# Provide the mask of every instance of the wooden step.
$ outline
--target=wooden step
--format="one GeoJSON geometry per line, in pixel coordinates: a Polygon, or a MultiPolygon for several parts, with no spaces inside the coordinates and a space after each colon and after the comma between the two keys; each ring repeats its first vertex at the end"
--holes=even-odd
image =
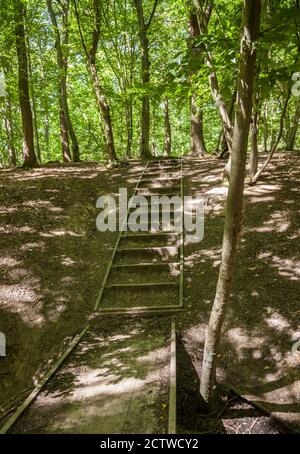
{"type": "Polygon", "coordinates": [[[150,307],[143,306],[131,307],[127,308],[121,307],[112,308],[100,307],[99,313],[103,313],[106,315],[128,315],[126,316],[153,314],[176,314],[181,312],[185,309],[180,305],[166,306],[160,306],[156,305],[154,306],[148,306],[150,307]]]}
{"type": "MultiPolygon", "coordinates": [[[[141,186],[137,188],[136,189],[135,191],[140,193],[141,192],[146,191],[150,192],[151,191],[176,191],[174,192],[180,191],[181,187],[179,186],[166,186],[168,187],[161,186],[149,187],[141,186]]],[[[162,194],[160,195],[164,195],[166,194],[162,194]]]]}
{"type": "Polygon", "coordinates": [[[167,262],[163,263],[141,262],[143,263],[129,264],[118,264],[112,265],[112,268],[116,269],[123,268],[131,268],[150,267],[164,268],[168,268],[171,266],[179,266],[180,264],[180,262],[167,262]]]}
{"type": "MultiPolygon", "coordinates": [[[[180,193],[181,193],[180,188],[175,192],[161,193],[153,192],[155,193],[143,193],[139,194],[146,198],[149,198],[153,196],[156,196],[160,197],[164,196],[171,197],[180,195],[180,193]]],[[[170,189],[172,188],[168,188],[166,189],[170,189]]]]}
{"type": "MultiPolygon", "coordinates": [[[[179,176],[177,177],[162,177],[161,176],[160,181],[176,181],[180,180],[181,177],[179,176]]],[[[142,181],[142,183],[153,183],[153,179],[148,178],[144,178],[140,181],[142,181]]]]}
{"type": "MultiPolygon", "coordinates": [[[[158,170],[153,170],[145,173],[145,178],[146,178],[152,175],[153,177],[158,178],[165,178],[167,177],[178,178],[176,177],[181,178],[179,169],[173,172],[170,171],[168,172],[157,169],[158,170]]],[[[142,179],[141,182],[145,180],[143,179],[142,179]]]]}
{"type": "Polygon", "coordinates": [[[156,247],[150,247],[126,248],[119,248],[117,249],[117,253],[128,253],[145,252],[149,252],[154,251],[161,252],[164,250],[178,250],[178,247],[176,246],[158,246],[156,247]]]}
{"type": "Polygon", "coordinates": [[[168,282],[160,282],[140,283],[126,283],[114,284],[106,285],[105,288],[108,289],[119,289],[117,288],[124,289],[134,288],[145,289],[153,288],[168,287],[178,287],[179,283],[177,282],[172,281],[168,282]]]}
{"type": "Polygon", "coordinates": [[[122,238],[129,238],[138,239],[154,237],[166,237],[171,236],[175,237],[175,235],[178,239],[179,233],[175,232],[154,232],[144,233],[128,232],[124,234],[123,233],[122,238]]]}

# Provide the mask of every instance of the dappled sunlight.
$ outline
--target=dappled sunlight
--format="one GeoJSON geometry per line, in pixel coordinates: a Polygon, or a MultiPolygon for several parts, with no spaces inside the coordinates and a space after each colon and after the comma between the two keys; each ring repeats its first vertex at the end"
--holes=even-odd
{"type": "Polygon", "coordinates": [[[300,261],[295,258],[288,258],[280,257],[276,255],[272,255],[272,252],[263,252],[258,255],[258,259],[263,261],[267,261],[270,265],[278,270],[279,275],[290,280],[296,281],[300,280],[300,261]]]}
{"type": "Polygon", "coordinates": [[[41,232],[38,234],[42,237],[46,237],[45,238],[49,237],[58,236],[64,236],[66,235],[79,237],[84,235],[83,234],[82,232],[81,234],[73,231],[60,229],[56,229],[58,230],[51,230],[47,233],[41,232]]]}
{"type": "Polygon", "coordinates": [[[284,210],[280,211],[275,211],[271,214],[269,219],[265,221],[263,226],[256,227],[252,228],[246,228],[245,230],[248,232],[271,232],[275,231],[280,233],[287,232],[291,226],[291,224],[290,215],[288,211],[284,210]]]}
{"type": "Polygon", "coordinates": [[[32,422],[47,420],[47,424],[43,423],[48,433],[71,431],[76,427],[76,431],[80,433],[113,433],[125,430],[135,423],[137,415],[143,412],[143,419],[140,425],[146,433],[154,431],[153,424],[157,424],[156,418],[152,418],[153,412],[161,411],[159,407],[155,410],[154,399],[158,399],[161,394],[164,381],[168,379],[169,369],[169,348],[165,344],[165,336],[145,333],[141,324],[135,325],[129,321],[130,327],[118,328],[114,334],[105,336],[100,336],[95,333],[90,333],[79,346],[73,356],[55,378],[53,383],[39,395],[34,405],[34,409],[30,410],[32,422]],[[55,417],[51,418],[52,413],[55,417]]]}
{"type": "Polygon", "coordinates": [[[0,232],[3,234],[8,234],[6,235],[15,234],[32,234],[36,232],[37,231],[33,228],[28,226],[18,226],[10,225],[6,225],[4,226],[0,226],[0,232]]]}
{"type": "Polygon", "coordinates": [[[28,286],[21,286],[20,284],[8,285],[0,285],[0,308],[13,314],[17,314],[29,327],[35,326],[39,326],[45,322],[45,318],[36,310],[34,306],[39,300],[41,296],[39,292],[32,289],[29,281],[28,286]]]}
{"type": "Polygon", "coordinates": [[[271,328],[273,328],[281,332],[282,331],[286,331],[290,327],[290,323],[280,314],[276,311],[273,311],[271,315],[270,316],[265,318],[265,321],[267,325],[271,328]]]}
{"type": "Polygon", "coordinates": [[[31,251],[35,249],[39,249],[37,250],[42,251],[45,249],[45,242],[41,241],[37,241],[35,242],[29,242],[22,245],[21,248],[22,251],[31,251]]]}
{"type": "Polygon", "coordinates": [[[291,259],[281,258],[277,256],[272,256],[272,260],[271,265],[277,269],[279,274],[280,275],[291,280],[298,281],[300,280],[300,261],[295,259],[291,259]]]}

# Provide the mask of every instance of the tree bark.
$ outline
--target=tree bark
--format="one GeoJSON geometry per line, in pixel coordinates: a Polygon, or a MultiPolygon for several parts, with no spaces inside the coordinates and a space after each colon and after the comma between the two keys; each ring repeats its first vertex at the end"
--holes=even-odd
{"type": "MultiPolygon", "coordinates": [[[[221,140],[221,152],[219,156],[219,158],[222,158],[224,156],[228,156],[229,150],[225,135],[223,129],[221,140]]],[[[231,100],[228,113],[229,115],[230,121],[233,122],[234,109],[236,98],[236,88],[235,88],[231,98],[231,100]]]]}
{"type": "Polygon", "coordinates": [[[48,104],[45,109],[45,119],[44,132],[45,148],[47,160],[48,162],[51,158],[50,149],[50,132],[49,117],[49,113],[48,104]]]}
{"type": "Polygon", "coordinates": [[[165,99],[164,102],[164,156],[169,157],[171,153],[171,142],[172,144],[171,135],[171,127],[169,113],[169,103],[168,99],[165,99]]]}
{"type": "Polygon", "coordinates": [[[14,141],[14,131],[12,119],[11,103],[9,90],[7,90],[7,95],[5,98],[5,127],[7,139],[8,150],[8,154],[10,166],[15,167],[16,167],[17,163],[16,152],[14,141]]]}
{"type": "Polygon", "coordinates": [[[251,126],[251,140],[250,161],[250,165],[249,174],[252,179],[257,171],[258,165],[258,146],[259,124],[258,101],[258,97],[257,94],[254,98],[253,112],[251,126]]]}
{"type": "Polygon", "coordinates": [[[37,163],[34,145],[34,139],[33,120],[29,92],[28,67],[27,51],[26,46],[25,23],[26,6],[22,0],[15,0],[14,6],[15,31],[18,68],[18,82],[19,100],[22,120],[23,134],[23,157],[24,161],[23,166],[28,167],[34,167],[37,163]]]}
{"type": "Polygon", "coordinates": [[[53,8],[52,0],[47,0],[48,10],[55,36],[55,43],[58,67],[59,69],[59,94],[60,116],[60,120],[61,140],[63,160],[66,162],[71,161],[71,157],[69,149],[69,142],[66,138],[66,133],[65,129],[67,129],[67,133],[71,140],[72,146],[72,153],[73,161],[77,163],[80,159],[79,152],[79,146],[76,134],[72,122],[69,111],[67,85],[67,53],[66,48],[68,44],[68,20],[70,0],[66,0],[63,10],[63,19],[64,23],[63,38],[61,36],[56,15],[53,8]]]}
{"type": "MultiPolygon", "coordinates": [[[[17,164],[17,157],[15,145],[15,140],[13,120],[11,102],[11,94],[10,89],[6,86],[6,95],[4,100],[5,106],[5,115],[4,122],[7,140],[8,154],[10,166],[15,167],[17,164]]],[[[3,71],[6,81],[8,78],[8,72],[10,71],[10,67],[3,62],[2,63],[3,71]]]]}
{"type": "Polygon", "coordinates": [[[35,149],[38,162],[41,163],[41,153],[39,136],[38,125],[37,115],[36,102],[34,85],[33,78],[32,68],[31,57],[30,41],[28,38],[27,30],[25,29],[26,36],[26,40],[28,52],[28,68],[31,92],[32,110],[33,118],[33,122],[35,141],[35,149]]]}
{"type": "Polygon", "coordinates": [[[111,113],[109,104],[104,94],[100,78],[98,74],[96,63],[96,58],[100,37],[100,5],[99,0],[94,0],[93,4],[94,16],[94,25],[91,48],[88,50],[83,36],[80,18],[77,6],[76,0],[74,0],[75,11],[79,32],[83,48],[87,58],[87,64],[90,74],[97,103],[97,107],[99,112],[100,118],[102,117],[104,128],[101,127],[104,133],[104,137],[106,145],[106,150],[109,161],[113,161],[117,159],[115,149],[111,113]]]}
{"type": "Polygon", "coordinates": [[[69,141],[68,129],[64,111],[64,105],[63,107],[61,88],[59,88],[59,104],[60,112],[59,110],[60,122],[60,126],[61,144],[62,150],[63,162],[71,162],[72,160],[70,152],[69,141]]]}
{"type": "Polygon", "coordinates": [[[291,131],[289,136],[286,148],[288,151],[292,151],[294,149],[297,131],[299,123],[300,113],[300,100],[299,98],[296,105],[295,114],[292,123],[291,131]]]}
{"type": "Polygon", "coordinates": [[[264,152],[265,153],[267,153],[268,149],[268,139],[269,135],[268,118],[268,103],[267,99],[264,106],[263,117],[263,125],[264,129],[263,134],[264,152]]]}
{"type": "Polygon", "coordinates": [[[147,23],[145,22],[143,6],[143,0],[134,0],[136,8],[139,26],[139,34],[141,49],[141,76],[144,93],[142,97],[141,122],[140,154],[141,158],[148,159],[152,157],[149,141],[150,139],[150,102],[149,95],[146,90],[149,90],[150,74],[149,45],[147,34],[147,32],[151,24],[152,19],[154,15],[158,1],[154,0],[153,8],[147,23]]]}
{"type": "MultiPolygon", "coordinates": [[[[204,136],[203,127],[203,110],[197,105],[196,98],[196,93],[193,93],[190,99],[191,134],[191,140],[192,156],[204,157],[207,153],[204,136]]],[[[197,68],[204,64],[203,51],[200,47],[195,45],[194,41],[200,36],[200,30],[198,25],[197,16],[192,10],[190,13],[189,20],[190,47],[192,52],[191,79],[197,72],[197,68]]],[[[210,16],[210,12],[206,19],[207,26],[210,16]]]]}
{"type": "MultiPolygon", "coordinates": [[[[205,57],[205,62],[207,66],[210,70],[209,79],[209,83],[213,99],[218,109],[222,122],[224,134],[228,147],[228,150],[230,155],[227,163],[222,173],[222,179],[225,175],[229,179],[230,174],[231,170],[231,156],[232,140],[233,128],[231,122],[230,116],[225,102],[222,96],[220,89],[217,75],[214,67],[212,54],[208,47],[206,43],[204,43],[205,57]]],[[[203,8],[199,1],[200,0],[193,0],[199,28],[201,34],[207,33],[206,11],[212,8],[213,4],[213,0],[210,0],[205,11],[203,8]]]]}
{"type": "Polygon", "coordinates": [[[131,99],[125,101],[125,114],[126,122],[127,136],[126,153],[127,159],[131,157],[132,140],[133,134],[133,110],[132,101],[131,99]]]}
{"type": "Polygon", "coordinates": [[[114,142],[112,123],[110,109],[109,105],[103,93],[95,62],[94,60],[90,60],[89,64],[89,68],[97,101],[98,108],[102,115],[104,126],[104,132],[107,150],[108,157],[110,161],[116,160],[116,156],[114,142]]]}
{"type": "Polygon", "coordinates": [[[261,4],[260,0],[244,0],[243,17],[243,32],[241,42],[241,51],[237,89],[237,96],[231,155],[232,159],[232,167],[227,202],[222,251],[222,256],[215,298],[209,322],[207,337],[205,342],[200,392],[209,409],[213,409],[217,401],[216,376],[217,357],[220,341],[222,327],[228,306],[239,235],[241,229],[242,219],[243,193],[247,152],[247,145],[252,105],[253,82],[255,71],[256,52],[254,42],[259,37],[259,28],[261,4]]]}

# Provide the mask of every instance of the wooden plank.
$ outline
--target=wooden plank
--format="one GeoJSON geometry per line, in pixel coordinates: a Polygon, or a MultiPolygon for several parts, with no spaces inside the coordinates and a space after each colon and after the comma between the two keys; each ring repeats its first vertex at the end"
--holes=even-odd
{"type": "Polygon", "coordinates": [[[180,194],[180,190],[177,191],[173,193],[151,193],[141,194],[139,194],[144,196],[142,197],[148,198],[153,196],[157,196],[161,197],[162,196],[166,196],[170,197],[175,196],[180,194]]]}
{"type": "Polygon", "coordinates": [[[153,287],[176,287],[180,285],[178,283],[173,281],[168,281],[170,282],[160,282],[140,283],[126,283],[114,284],[106,285],[105,288],[108,289],[114,289],[121,288],[119,289],[134,288],[145,288],[145,289],[153,287]]]}
{"type": "Polygon", "coordinates": [[[153,251],[157,251],[161,252],[165,250],[178,250],[178,247],[176,246],[152,246],[154,247],[148,246],[150,247],[143,247],[125,248],[120,248],[118,249],[118,253],[139,252],[145,251],[149,252],[153,251]]]}
{"type": "Polygon", "coordinates": [[[169,408],[168,429],[168,434],[176,434],[176,406],[177,408],[176,389],[176,331],[175,322],[174,319],[171,323],[171,334],[170,357],[170,366],[169,373],[170,377],[169,394],[169,408]]]}
{"type": "Polygon", "coordinates": [[[127,233],[122,235],[122,239],[135,238],[133,239],[138,238],[138,239],[143,238],[166,236],[178,236],[178,233],[176,232],[149,232],[145,233],[127,232],[127,233]]]}
{"type": "MultiPolygon", "coordinates": [[[[140,192],[146,190],[168,190],[173,189],[171,190],[176,190],[176,191],[180,189],[180,186],[176,186],[178,185],[174,186],[166,186],[168,187],[160,186],[154,186],[152,187],[142,186],[138,188],[138,192],[140,192]]],[[[164,193],[163,195],[165,195],[164,193]]]]}
{"type": "Polygon", "coordinates": [[[169,305],[160,306],[138,306],[130,308],[123,307],[113,308],[105,308],[101,307],[98,312],[103,314],[112,315],[129,315],[129,316],[133,315],[154,314],[175,313],[182,312],[183,308],[178,305],[173,305],[175,306],[169,305]]]}
{"type": "Polygon", "coordinates": [[[149,267],[157,267],[168,268],[171,266],[172,266],[180,265],[180,262],[162,262],[158,263],[154,262],[144,262],[146,263],[141,262],[143,263],[129,264],[117,264],[112,266],[112,268],[116,269],[121,268],[130,268],[149,267]]]}
{"type": "MultiPolygon", "coordinates": [[[[163,181],[176,181],[180,180],[180,175],[177,177],[162,177],[158,180],[163,181]]],[[[144,178],[143,181],[145,183],[153,183],[153,179],[149,178],[144,178]]]]}
{"type": "Polygon", "coordinates": [[[49,371],[31,393],[17,409],[0,430],[0,434],[5,434],[12,426],[21,415],[29,406],[38,395],[43,388],[69,355],[75,348],[89,329],[88,323],[82,330],[72,341],[70,345],[59,358],[54,364],[49,371]]]}

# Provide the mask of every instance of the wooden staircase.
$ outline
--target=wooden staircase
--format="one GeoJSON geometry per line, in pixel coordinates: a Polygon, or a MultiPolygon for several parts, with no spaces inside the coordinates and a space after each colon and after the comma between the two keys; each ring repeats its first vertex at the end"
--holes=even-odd
{"type": "MultiPolygon", "coordinates": [[[[181,196],[182,203],[180,208],[181,224],[180,232],[171,227],[175,211],[170,213],[171,226],[167,230],[132,232],[121,228],[97,297],[94,310],[106,314],[126,314],[130,315],[148,313],[171,313],[181,311],[183,307],[184,240],[183,227],[183,165],[181,159],[165,159],[150,162],[146,165],[137,183],[132,195],[142,195],[150,201],[151,196],[181,196]]],[[[164,203],[157,208],[160,218],[159,228],[161,228],[161,217],[165,209],[164,203]]],[[[126,223],[132,208],[129,207],[126,219],[126,223]]]]}

